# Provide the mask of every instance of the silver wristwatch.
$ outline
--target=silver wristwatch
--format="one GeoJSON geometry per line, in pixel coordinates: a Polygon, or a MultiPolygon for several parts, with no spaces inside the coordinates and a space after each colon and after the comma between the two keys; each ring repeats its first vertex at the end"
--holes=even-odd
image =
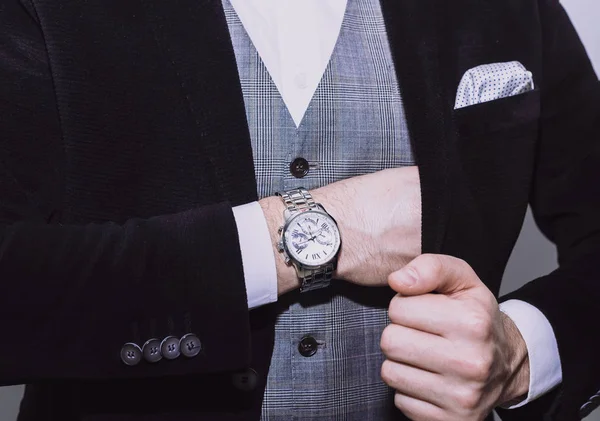
{"type": "Polygon", "coordinates": [[[278,251],[284,254],[286,264],[294,266],[301,281],[301,293],[329,286],[336,267],[341,243],[340,233],[336,222],[321,204],[315,202],[310,193],[304,187],[279,193],[286,206],[284,213],[284,225],[279,228],[280,238],[278,245],[278,251]]]}

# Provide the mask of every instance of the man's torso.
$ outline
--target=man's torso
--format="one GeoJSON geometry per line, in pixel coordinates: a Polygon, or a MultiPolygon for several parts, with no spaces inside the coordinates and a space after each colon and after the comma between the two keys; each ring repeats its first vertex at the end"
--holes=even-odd
{"type": "MultiPolygon", "coordinates": [[[[237,68],[225,18],[219,1],[199,3],[186,0],[165,4],[151,0],[139,2],[34,2],[47,45],[63,135],[31,155],[31,168],[52,156],[52,170],[32,171],[32,182],[41,185],[39,204],[56,210],[54,222],[71,223],[114,221],[171,213],[227,199],[234,205],[255,200],[257,194],[251,141],[237,68]]],[[[451,109],[458,82],[465,71],[480,64],[513,60],[521,61],[536,74],[541,74],[535,2],[487,2],[483,5],[464,1],[432,10],[432,3],[411,1],[400,4],[384,0],[383,11],[416,160],[424,173],[424,251],[441,251],[468,259],[494,292],[498,290],[500,278],[525,213],[532,173],[539,99],[537,92],[456,112],[451,109]]],[[[220,409],[207,415],[202,397],[211,382],[193,378],[158,382],[77,382],[38,388],[39,393],[29,392],[28,405],[43,406],[50,398],[62,420],[99,410],[103,402],[115,411],[105,415],[89,415],[85,420],[176,420],[207,419],[244,419],[244,413],[228,414],[220,409]],[[156,415],[126,415],[147,411],[154,406],[156,415]],[[123,398],[132,389],[140,398],[123,398]]],[[[266,380],[269,346],[256,344],[254,368],[266,380]]],[[[267,330],[275,315],[264,309],[256,324],[267,330]]],[[[223,408],[244,407],[246,402],[224,395],[223,408]]]]}

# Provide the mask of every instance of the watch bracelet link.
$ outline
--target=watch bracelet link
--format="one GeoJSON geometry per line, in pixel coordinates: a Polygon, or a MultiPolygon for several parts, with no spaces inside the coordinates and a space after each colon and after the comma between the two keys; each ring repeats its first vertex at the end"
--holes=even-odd
{"type": "MultiPolygon", "coordinates": [[[[301,281],[300,293],[323,288],[330,286],[329,285],[336,267],[337,260],[322,266],[317,269],[312,269],[304,267],[300,268],[296,267],[298,275],[301,281]]],[[[288,211],[293,212],[301,211],[318,207],[309,191],[305,188],[301,187],[299,188],[277,193],[282,199],[288,211]]]]}
{"type": "Polygon", "coordinates": [[[294,212],[316,207],[316,203],[311,195],[307,189],[301,187],[299,188],[279,193],[278,193],[281,197],[288,210],[294,212]]]}
{"type": "Polygon", "coordinates": [[[336,268],[336,264],[332,262],[325,265],[316,270],[303,268],[304,276],[300,277],[301,281],[300,292],[305,292],[318,289],[324,288],[329,286],[334,272],[336,268]]]}

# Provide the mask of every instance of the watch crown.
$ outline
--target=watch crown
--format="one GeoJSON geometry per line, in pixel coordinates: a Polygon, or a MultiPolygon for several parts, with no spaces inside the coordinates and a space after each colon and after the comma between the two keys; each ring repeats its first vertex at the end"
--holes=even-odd
{"type": "Polygon", "coordinates": [[[286,266],[287,264],[288,266],[291,262],[291,259],[290,258],[286,256],[285,259],[286,266]]]}
{"type": "Polygon", "coordinates": [[[284,250],[283,242],[278,242],[277,245],[277,249],[279,252],[283,252],[284,250]]]}

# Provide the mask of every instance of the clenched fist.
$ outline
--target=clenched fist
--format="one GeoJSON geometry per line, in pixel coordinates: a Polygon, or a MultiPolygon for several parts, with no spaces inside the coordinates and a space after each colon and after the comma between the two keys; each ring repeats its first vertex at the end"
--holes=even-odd
{"type": "Polygon", "coordinates": [[[387,359],[382,366],[381,374],[385,382],[396,390],[395,405],[414,421],[481,421],[497,406],[525,396],[529,387],[529,366],[526,346],[516,327],[509,318],[499,311],[498,303],[493,295],[464,261],[449,256],[433,255],[422,255],[389,276],[389,284],[398,294],[392,301],[389,308],[391,323],[384,331],[381,340],[381,347],[387,359]]]}

